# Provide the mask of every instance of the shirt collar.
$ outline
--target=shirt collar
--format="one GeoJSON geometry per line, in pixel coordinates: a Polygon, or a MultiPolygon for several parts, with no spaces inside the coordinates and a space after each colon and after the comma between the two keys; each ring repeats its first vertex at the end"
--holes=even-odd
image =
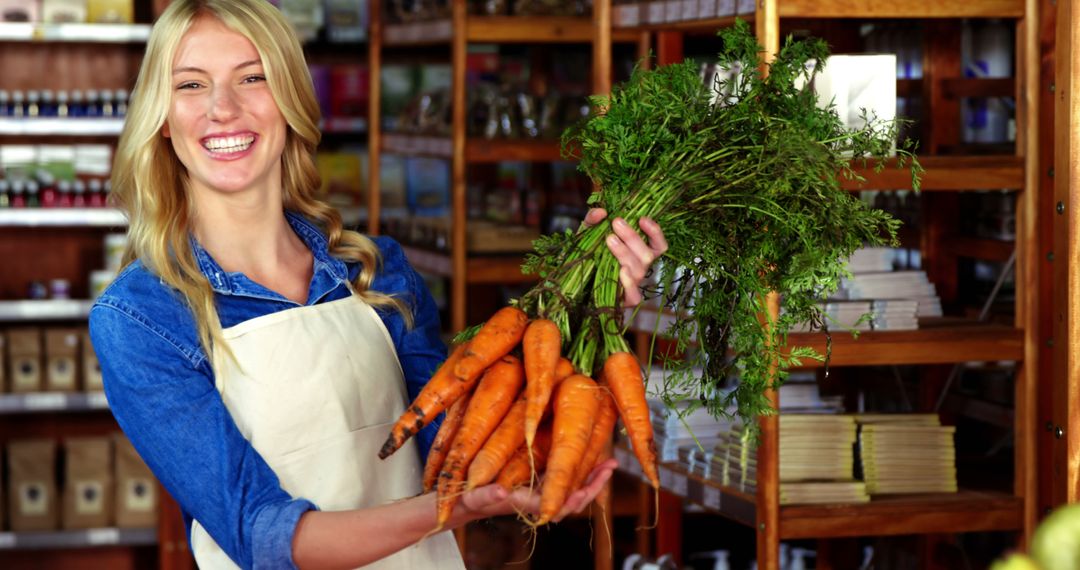
{"type": "MultiPolygon", "coordinates": [[[[322,277],[327,277],[335,281],[348,281],[348,271],[346,265],[342,260],[332,257],[328,250],[328,242],[322,231],[314,224],[299,214],[291,211],[286,211],[285,216],[291,227],[312,252],[314,259],[314,268],[313,281],[322,277]],[[326,275],[320,275],[324,271],[326,275]]],[[[227,273],[200,244],[192,233],[189,237],[189,242],[199,269],[206,276],[215,292],[229,294],[238,293],[235,278],[239,273],[227,273]]]]}

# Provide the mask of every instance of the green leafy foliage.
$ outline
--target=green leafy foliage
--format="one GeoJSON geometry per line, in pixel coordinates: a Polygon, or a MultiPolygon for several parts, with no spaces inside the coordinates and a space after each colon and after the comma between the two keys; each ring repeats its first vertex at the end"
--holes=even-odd
{"type": "MultiPolygon", "coordinates": [[[[634,225],[644,215],[660,222],[670,246],[659,267],[660,298],[678,316],[666,334],[689,356],[669,360],[660,394],[670,406],[686,413],[702,405],[719,418],[732,405],[746,422],[772,411],[763,393],[783,381],[787,369],[806,359],[828,359],[806,347],[787,347],[787,334],[796,323],[809,322],[825,327],[819,299],[836,289],[846,274],[845,261],[860,246],[893,243],[899,222],[868,206],[840,187],[841,178],[858,178],[852,162],[883,168],[895,145],[898,124],[872,120],[858,130],[847,129],[832,106],[820,106],[810,82],[829,54],[823,41],[787,41],[765,74],[759,67],[760,48],[745,21],[720,32],[724,47],[718,58],[724,67],[738,71],[731,80],[705,86],[695,64],[689,62],[635,70],[628,81],[615,87],[610,95],[593,97],[593,114],[563,136],[564,148],[576,151],[581,169],[602,188],[590,201],[634,225]],[[771,291],[780,294],[781,314],[770,318],[765,302],[771,291]],[[721,390],[733,374],[741,378],[736,391],[721,390]]],[[[553,319],[562,329],[572,359],[581,370],[590,371],[610,353],[627,349],[619,304],[618,265],[602,243],[610,229],[606,221],[598,226],[540,238],[524,269],[539,276],[541,282],[518,301],[529,314],[553,319]]],[[[921,169],[907,145],[897,151],[900,166],[910,169],[916,190],[921,169]]]]}

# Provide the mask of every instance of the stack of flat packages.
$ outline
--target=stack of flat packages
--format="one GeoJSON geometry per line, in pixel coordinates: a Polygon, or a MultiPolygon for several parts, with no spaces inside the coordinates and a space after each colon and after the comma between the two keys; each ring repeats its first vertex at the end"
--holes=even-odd
{"type": "MultiPolygon", "coordinates": [[[[826,314],[850,315],[860,308],[872,314],[872,330],[909,330],[918,329],[918,317],[938,317],[942,315],[941,305],[934,284],[929,281],[924,271],[893,271],[892,261],[895,251],[890,248],[863,248],[855,252],[848,261],[848,269],[852,274],[850,278],[843,279],[839,288],[824,307],[826,314]],[[845,302],[871,303],[869,307],[860,303],[846,308],[845,302]]],[[[836,323],[844,327],[845,319],[837,319],[836,323]]]]}
{"type": "Polygon", "coordinates": [[[859,446],[860,463],[867,491],[871,495],[918,493],[952,493],[957,491],[954,436],[955,426],[942,426],[936,414],[863,414],[855,417],[860,427],[859,446]]]}
{"type": "MultiPolygon", "coordinates": [[[[780,387],[779,441],[780,503],[787,504],[865,502],[869,500],[863,482],[854,479],[854,447],[856,440],[856,424],[853,416],[836,414],[841,408],[838,398],[821,398],[814,383],[790,381],[780,387]]],[[[749,493],[756,492],[757,454],[752,441],[744,436],[742,425],[734,425],[713,448],[709,477],[724,485],[749,493]]]]}
{"type": "MultiPolygon", "coordinates": [[[[719,434],[729,429],[731,421],[727,419],[715,419],[703,406],[688,412],[688,408],[671,409],[660,399],[650,398],[648,402],[658,458],[662,462],[672,462],[680,459],[679,452],[680,448],[710,448],[718,439],[719,434]]],[[[654,368],[650,373],[649,385],[652,391],[662,383],[663,369],[654,368]]]]}

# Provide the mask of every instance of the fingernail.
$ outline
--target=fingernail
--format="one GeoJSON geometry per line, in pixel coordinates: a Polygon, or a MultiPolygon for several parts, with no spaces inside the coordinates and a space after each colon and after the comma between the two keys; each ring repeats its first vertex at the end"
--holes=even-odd
{"type": "Polygon", "coordinates": [[[620,240],[619,239],[616,235],[612,234],[607,237],[607,243],[611,246],[618,246],[620,240]]]}
{"type": "Polygon", "coordinates": [[[617,227],[622,228],[628,227],[628,225],[624,219],[620,218],[616,218],[613,222],[613,225],[617,227]]]}

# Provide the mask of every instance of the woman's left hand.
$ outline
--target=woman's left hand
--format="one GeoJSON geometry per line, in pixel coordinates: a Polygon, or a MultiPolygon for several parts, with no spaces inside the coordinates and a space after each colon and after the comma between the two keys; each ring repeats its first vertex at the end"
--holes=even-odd
{"type": "MultiPolygon", "coordinates": [[[[648,238],[648,243],[621,218],[615,218],[611,224],[613,232],[607,238],[607,246],[620,264],[620,281],[624,290],[624,305],[632,308],[642,301],[640,286],[653,262],[668,250],[668,246],[662,230],[656,222],[646,216],[638,220],[638,225],[648,238]]],[[[584,220],[586,225],[595,225],[606,217],[607,213],[602,207],[589,210],[584,220]]]]}

